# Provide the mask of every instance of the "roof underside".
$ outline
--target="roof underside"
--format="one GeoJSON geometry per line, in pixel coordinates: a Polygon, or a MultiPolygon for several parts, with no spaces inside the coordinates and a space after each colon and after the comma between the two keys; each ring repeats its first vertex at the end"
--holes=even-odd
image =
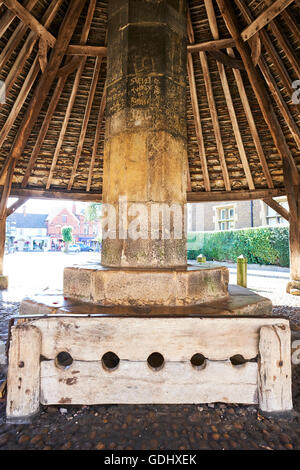
{"type": "MultiPolygon", "coordinates": [[[[234,69],[229,65],[222,65],[210,52],[193,52],[190,65],[187,91],[189,186],[190,192],[216,192],[284,188],[282,159],[275,145],[245,70],[234,69]],[[195,119],[195,114],[199,112],[200,118],[200,130],[195,119]],[[196,96],[193,102],[193,74],[196,96]],[[207,165],[208,179],[205,175],[205,161],[207,165]],[[207,70],[203,72],[207,60],[207,70]]],[[[63,66],[71,60],[75,65],[69,74],[62,73],[63,81],[55,80],[29,137],[25,149],[14,170],[12,193],[17,189],[53,190],[101,194],[102,188],[103,156],[105,121],[103,110],[105,102],[104,89],[106,74],[106,57],[67,55],[64,59],[63,66]],[[62,90],[50,114],[51,102],[60,84],[62,90]],[[96,85],[93,91],[93,79],[96,75],[96,85]],[[73,173],[74,179],[70,188],[70,179],[73,173]],[[93,97],[89,110],[89,98],[93,97]],[[76,165],[76,153],[80,159],[76,165]],[[95,132],[100,125],[100,133],[95,132]]],[[[265,85],[294,161],[300,172],[300,151],[299,106],[292,102],[292,82],[300,78],[293,61],[299,64],[300,37],[298,28],[300,8],[296,2],[292,2],[286,9],[260,31],[260,39],[261,53],[257,68],[265,73],[265,85]],[[266,82],[266,73],[273,84],[271,88],[266,82]],[[274,35],[279,28],[281,35],[274,35]]],[[[41,52],[41,42],[19,18],[15,17],[0,39],[0,79],[7,84],[6,102],[0,105],[0,171],[8,161],[14,141],[37,85],[42,75],[42,61],[36,59],[41,52]]],[[[203,0],[188,1],[191,21],[189,39],[197,44],[216,39],[211,30],[206,7],[203,0]]],[[[69,4],[67,0],[39,0],[30,2],[20,1],[23,5],[34,4],[31,13],[42,25],[53,4],[59,4],[55,16],[46,29],[56,38],[69,4]]],[[[87,46],[105,46],[108,1],[97,0],[89,30],[87,46]]],[[[249,25],[245,12],[255,20],[269,5],[270,1],[254,0],[240,0],[232,2],[242,30],[249,25]]],[[[87,0],[69,44],[80,45],[89,5],[87,0]]],[[[217,21],[219,39],[231,38],[216,2],[212,1],[217,21]]],[[[0,8],[0,30],[8,10],[3,4],[0,8]]],[[[233,48],[235,58],[240,59],[237,49],[233,48]]],[[[48,60],[51,51],[48,46],[48,60]]],[[[223,56],[229,52],[223,49],[223,56]]]]}

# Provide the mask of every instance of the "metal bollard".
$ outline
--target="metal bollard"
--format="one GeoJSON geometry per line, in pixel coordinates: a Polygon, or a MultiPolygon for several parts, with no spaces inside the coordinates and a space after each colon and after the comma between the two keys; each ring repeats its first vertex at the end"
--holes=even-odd
{"type": "Polygon", "coordinates": [[[237,285],[247,288],[247,259],[242,255],[240,255],[237,259],[237,285]]]}
{"type": "Polygon", "coordinates": [[[206,258],[203,254],[199,254],[197,257],[197,262],[200,263],[206,263],[206,258]]]}

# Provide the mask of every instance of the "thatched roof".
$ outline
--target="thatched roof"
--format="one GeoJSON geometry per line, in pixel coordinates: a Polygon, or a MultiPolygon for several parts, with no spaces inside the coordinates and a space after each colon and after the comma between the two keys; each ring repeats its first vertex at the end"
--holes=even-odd
{"type": "MultiPolygon", "coordinates": [[[[236,191],[277,189],[271,195],[284,190],[282,157],[273,138],[238,52],[234,46],[233,51],[236,60],[234,69],[231,63],[224,65],[218,60],[228,60],[228,51],[193,53],[189,55],[187,102],[188,126],[188,153],[190,176],[190,193],[236,191]]],[[[55,79],[14,169],[11,194],[31,194],[27,190],[67,191],[101,195],[105,116],[104,109],[105,101],[104,90],[106,71],[105,49],[97,49],[98,56],[66,55],[60,67],[59,77],[55,79]],[[69,184],[73,172],[74,180],[69,184]]],[[[7,101],[0,105],[0,167],[3,185],[17,134],[24,124],[23,118],[31,105],[31,101],[45,66],[45,41],[41,39],[6,7],[19,2],[5,2],[0,8],[0,78],[7,86],[7,101]]],[[[265,89],[271,100],[295,166],[300,170],[300,151],[299,106],[292,103],[292,82],[300,78],[299,51],[300,42],[299,23],[300,8],[297,2],[281,2],[289,5],[249,41],[256,67],[264,79],[265,89]]],[[[198,44],[231,37],[216,1],[212,1],[217,22],[217,30],[213,27],[213,13],[209,21],[207,8],[212,2],[199,0],[189,0],[189,42],[198,44]]],[[[70,2],[63,0],[22,0],[21,4],[56,38],[70,2]]],[[[85,46],[106,46],[107,10],[108,1],[96,0],[85,46]]],[[[273,2],[260,0],[236,0],[231,2],[239,22],[242,31],[273,2]]],[[[81,13],[70,42],[71,46],[85,43],[82,33],[91,4],[87,1],[81,13]]],[[[48,47],[48,60],[52,48],[48,47]]]]}

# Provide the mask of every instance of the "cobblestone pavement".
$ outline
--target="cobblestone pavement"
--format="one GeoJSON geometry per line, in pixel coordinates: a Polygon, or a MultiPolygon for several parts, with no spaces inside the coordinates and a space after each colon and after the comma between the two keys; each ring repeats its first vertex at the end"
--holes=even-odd
{"type": "MultiPolygon", "coordinates": [[[[294,411],[288,415],[272,417],[263,416],[255,406],[247,406],[227,405],[219,403],[214,405],[159,405],[130,406],[120,405],[109,406],[57,407],[42,407],[41,412],[30,424],[11,425],[5,422],[5,402],[0,402],[0,449],[16,449],[49,450],[53,449],[110,450],[163,450],[230,449],[300,449],[300,365],[293,367],[293,387],[294,411]]],[[[6,339],[8,319],[18,311],[18,302],[1,302],[0,339],[6,339]]],[[[298,316],[294,306],[286,308],[279,306],[274,309],[279,315],[298,316]]],[[[2,370],[2,379],[5,378],[5,370],[2,370]]],[[[300,331],[294,330],[293,335],[300,331]]]]}
{"type": "MultiPolygon", "coordinates": [[[[79,449],[118,450],[143,449],[148,450],[245,449],[300,449],[300,366],[293,365],[293,389],[294,411],[286,416],[263,416],[255,406],[247,406],[227,405],[219,403],[214,405],[192,405],[130,406],[126,405],[78,407],[43,407],[40,414],[29,424],[10,425],[5,422],[5,402],[0,402],[0,449],[79,449]]],[[[256,281],[253,276],[251,288],[271,299],[274,305],[273,315],[284,316],[291,320],[293,340],[300,340],[300,299],[284,294],[285,279],[272,283],[270,273],[266,273],[266,278],[258,276],[256,281]]],[[[19,305],[17,301],[24,296],[18,289],[11,289],[6,293],[0,294],[0,340],[6,341],[9,318],[17,313],[19,305]]],[[[5,370],[1,369],[0,379],[5,379],[5,370]]],[[[276,273],[283,278],[286,274],[276,273]]]]}

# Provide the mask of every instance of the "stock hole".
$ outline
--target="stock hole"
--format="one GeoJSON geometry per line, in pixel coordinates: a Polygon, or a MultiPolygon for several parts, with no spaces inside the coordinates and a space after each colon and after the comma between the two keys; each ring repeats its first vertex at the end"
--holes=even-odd
{"type": "Polygon", "coordinates": [[[200,353],[197,353],[193,355],[190,361],[193,367],[197,369],[199,368],[203,368],[205,365],[206,359],[204,355],[200,353]]]}
{"type": "Polygon", "coordinates": [[[105,353],[102,357],[102,365],[105,369],[110,371],[114,370],[118,367],[120,360],[118,356],[114,353],[110,351],[110,352],[105,353]]]}
{"type": "Polygon", "coordinates": [[[242,365],[246,363],[247,363],[247,361],[242,355],[238,354],[231,357],[230,360],[233,366],[237,366],[242,365]]]}
{"type": "Polygon", "coordinates": [[[61,366],[59,367],[66,368],[73,364],[73,359],[71,355],[67,352],[65,351],[63,351],[59,353],[56,358],[56,365],[61,366]]]}
{"type": "Polygon", "coordinates": [[[164,359],[163,355],[157,352],[154,352],[148,357],[147,362],[149,367],[153,370],[157,371],[161,369],[164,365],[164,359]]]}

